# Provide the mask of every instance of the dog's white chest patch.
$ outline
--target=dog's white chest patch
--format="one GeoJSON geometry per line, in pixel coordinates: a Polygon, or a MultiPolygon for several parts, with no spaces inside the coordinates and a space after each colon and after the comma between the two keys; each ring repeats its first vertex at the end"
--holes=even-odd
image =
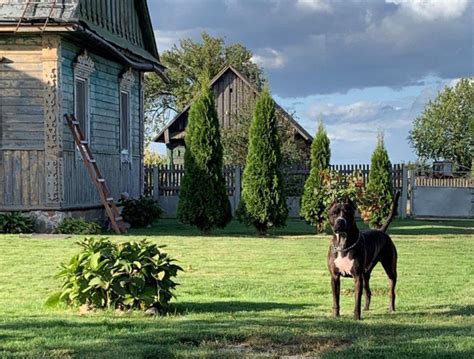
{"type": "Polygon", "coordinates": [[[353,267],[353,263],[354,261],[353,259],[349,259],[349,256],[342,257],[338,252],[336,259],[335,258],[334,263],[340,273],[344,275],[350,275],[353,267]]]}

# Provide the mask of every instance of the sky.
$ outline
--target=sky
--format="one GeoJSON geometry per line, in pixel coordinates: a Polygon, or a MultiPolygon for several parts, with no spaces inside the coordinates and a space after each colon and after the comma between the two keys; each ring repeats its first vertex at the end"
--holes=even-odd
{"type": "Polygon", "coordinates": [[[369,163],[379,130],[384,132],[386,144],[392,163],[412,161],[417,157],[406,140],[413,121],[423,110],[427,102],[446,86],[455,84],[457,79],[474,75],[474,0],[207,0],[148,0],[159,52],[167,50],[184,38],[198,40],[203,31],[225,39],[226,43],[242,43],[254,53],[253,60],[263,67],[275,101],[294,114],[296,118],[311,134],[315,133],[319,118],[323,120],[331,140],[332,163],[369,163]]]}

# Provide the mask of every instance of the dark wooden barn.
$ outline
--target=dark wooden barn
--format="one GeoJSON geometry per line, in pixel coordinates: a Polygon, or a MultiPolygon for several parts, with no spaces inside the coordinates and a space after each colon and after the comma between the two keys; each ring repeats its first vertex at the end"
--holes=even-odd
{"type": "MultiPolygon", "coordinates": [[[[259,91],[245,76],[232,66],[227,66],[218,73],[210,83],[210,85],[215,95],[216,108],[220,122],[221,128],[232,126],[234,115],[245,107],[253,104],[259,92],[259,91]]],[[[161,130],[153,141],[166,144],[168,153],[168,158],[171,164],[182,164],[184,159],[186,127],[190,105],[189,105],[161,130]]],[[[276,104],[278,115],[291,126],[294,131],[295,141],[300,141],[307,150],[308,155],[312,138],[304,128],[289,114],[280,106],[276,104]]]]}

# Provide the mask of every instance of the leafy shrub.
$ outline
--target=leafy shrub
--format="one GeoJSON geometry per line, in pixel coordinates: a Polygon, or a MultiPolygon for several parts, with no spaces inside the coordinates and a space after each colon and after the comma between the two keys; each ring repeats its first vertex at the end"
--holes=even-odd
{"type": "Polygon", "coordinates": [[[129,223],[133,227],[145,227],[151,224],[162,216],[163,212],[161,208],[158,205],[156,201],[149,197],[145,197],[141,196],[141,197],[137,199],[133,199],[121,200],[121,204],[123,205],[123,209],[121,214],[124,220],[129,223]]]}
{"type": "Polygon", "coordinates": [[[185,172],[182,180],[177,213],[177,217],[181,222],[195,226],[205,233],[216,227],[223,228],[229,223],[232,218],[231,208],[227,193],[225,179],[222,172],[223,160],[223,152],[220,134],[219,121],[214,102],[214,95],[208,85],[208,79],[202,79],[202,90],[191,106],[186,129],[186,149],[184,157],[184,164],[185,172]]]}
{"type": "Polygon", "coordinates": [[[87,305],[92,308],[131,309],[145,309],[154,307],[163,313],[168,309],[170,300],[174,297],[173,292],[178,284],[174,280],[181,268],[174,264],[175,260],[171,258],[156,245],[143,240],[139,242],[113,243],[109,240],[90,238],[86,238],[77,244],[83,249],[66,264],[61,265],[62,269],[56,277],[63,279],[62,291],[54,295],[48,300],[49,304],[53,304],[55,297],[59,301],[63,301],[70,305],[87,305]]]}
{"type": "Polygon", "coordinates": [[[301,201],[301,206],[300,215],[310,224],[315,227],[317,232],[322,232],[326,225],[326,205],[325,201],[327,196],[326,189],[323,182],[323,172],[328,170],[330,162],[330,141],[322,122],[319,122],[318,130],[311,146],[311,170],[304,186],[304,192],[301,201]]]}
{"type": "Polygon", "coordinates": [[[95,222],[86,220],[79,218],[65,218],[55,230],[54,233],[67,234],[79,234],[86,235],[101,234],[102,230],[101,226],[95,222]]]}
{"type": "Polygon", "coordinates": [[[34,222],[32,218],[23,214],[19,212],[8,212],[10,213],[0,214],[0,233],[16,233],[14,234],[23,233],[32,233],[34,229],[34,222]]]}
{"type": "Polygon", "coordinates": [[[392,205],[394,191],[393,186],[391,165],[387,151],[385,147],[382,134],[380,134],[377,145],[372,155],[369,175],[369,179],[365,193],[364,200],[360,207],[362,216],[365,222],[369,223],[371,228],[380,228],[390,213],[392,205]]]}
{"type": "Polygon", "coordinates": [[[285,227],[288,213],[284,188],[284,181],[280,166],[282,158],[277,128],[277,119],[275,113],[275,104],[268,89],[264,89],[257,99],[254,115],[249,134],[249,145],[246,166],[243,173],[242,190],[242,199],[237,214],[239,220],[249,225],[253,225],[261,235],[265,235],[270,227],[285,227]]]}

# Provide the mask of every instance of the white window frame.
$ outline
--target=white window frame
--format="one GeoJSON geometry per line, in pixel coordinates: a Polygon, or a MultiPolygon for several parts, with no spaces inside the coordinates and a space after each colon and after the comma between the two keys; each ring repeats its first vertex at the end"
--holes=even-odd
{"type": "Polygon", "coordinates": [[[89,79],[76,75],[74,77],[74,114],[78,114],[78,105],[76,89],[76,82],[79,81],[84,82],[85,94],[84,98],[85,104],[85,128],[81,128],[86,141],[90,144],[91,140],[91,136],[90,105],[90,92],[89,79]]]}
{"type": "Polygon", "coordinates": [[[122,163],[127,162],[131,163],[132,145],[132,138],[131,133],[132,135],[131,111],[131,95],[130,91],[125,90],[121,89],[120,92],[120,100],[119,98],[120,106],[119,116],[120,118],[120,147],[121,161],[122,163]],[[127,115],[128,139],[128,148],[124,148],[122,140],[123,140],[123,134],[124,128],[122,120],[123,103],[122,96],[124,93],[127,97],[127,108],[128,112],[127,115]]]}

